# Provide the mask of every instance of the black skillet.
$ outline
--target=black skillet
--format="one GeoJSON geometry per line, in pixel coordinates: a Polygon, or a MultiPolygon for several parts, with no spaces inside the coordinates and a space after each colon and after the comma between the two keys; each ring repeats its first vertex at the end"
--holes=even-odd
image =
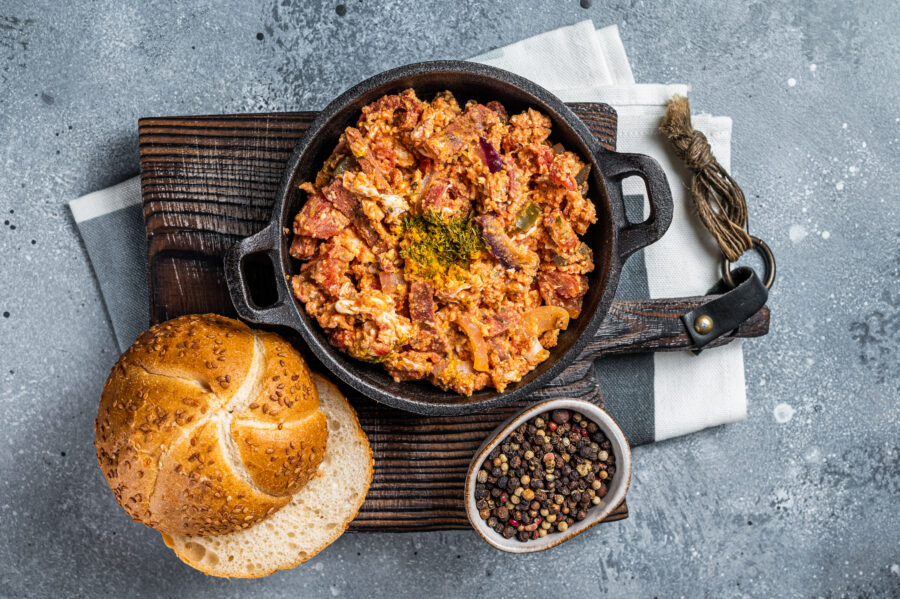
{"type": "Polygon", "coordinates": [[[484,411],[513,402],[546,385],[576,357],[593,336],[606,315],[615,292],[623,262],[636,251],[660,239],[672,219],[672,198],[665,174],[656,161],[646,155],[611,152],[602,148],[583,122],[558,98],[529,80],[499,69],[465,61],[436,61],[408,65],[381,73],[359,84],[339,96],[318,115],[295,148],[282,180],[270,222],[262,231],[235,244],[225,256],[225,272],[230,294],[240,317],[253,323],[285,326],[298,331],[315,354],[332,374],[368,397],[397,408],[422,414],[447,415],[484,411]],[[589,275],[589,287],[580,317],[571,322],[547,360],[501,394],[490,388],[465,397],[419,381],[395,382],[381,367],[356,360],[331,347],[323,331],[292,295],[288,277],[298,272],[300,264],[289,256],[290,235],[286,233],[304,200],[297,184],[314,179],[317,172],[335,146],[345,127],[355,122],[364,106],[386,94],[395,93],[412,87],[420,98],[428,99],[441,90],[450,90],[461,104],[471,98],[484,103],[493,100],[500,101],[511,115],[532,107],[549,116],[553,122],[551,139],[574,151],[590,164],[589,195],[596,207],[598,219],[583,238],[593,249],[595,268],[589,275]],[[642,223],[632,224],[626,219],[620,182],[631,175],[642,178],[647,188],[651,216],[642,223]],[[269,257],[276,273],[277,299],[269,305],[257,305],[251,295],[250,280],[257,275],[253,267],[261,256],[269,257]]]}

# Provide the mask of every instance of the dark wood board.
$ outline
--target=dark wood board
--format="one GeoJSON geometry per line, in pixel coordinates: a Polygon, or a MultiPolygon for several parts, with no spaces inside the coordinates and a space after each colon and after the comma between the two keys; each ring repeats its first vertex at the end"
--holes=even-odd
{"type": "MultiPolygon", "coordinates": [[[[283,171],[292,149],[316,114],[312,112],[220,116],[148,118],[139,122],[141,179],[149,258],[151,321],[160,322],[182,314],[212,312],[235,316],[224,281],[222,258],[230,244],[266,226],[283,171]]],[[[527,400],[490,413],[455,417],[425,417],[388,408],[342,386],[357,411],[375,454],[374,482],[360,513],[349,529],[357,531],[414,531],[469,528],[463,504],[464,477],[471,457],[486,436],[513,412],[538,399],[559,396],[580,397],[601,405],[603,401],[591,362],[602,355],[691,348],[691,342],[678,317],[705,299],[699,297],[644,301],[615,301],[604,324],[582,355],[549,386],[527,400]]],[[[603,104],[571,104],[606,148],[615,150],[616,112],[603,104]]],[[[767,334],[769,310],[765,308],[734,332],[735,337],[752,337],[767,334]]],[[[627,518],[628,509],[624,502],[605,521],[627,518]]],[[[304,351],[313,368],[322,370],[310,353],[304,351]]],[[[299,336],[288,335],[303,352],[299,336]]],[[[730,342],[730,337],[717,340],[716,345],[730,342]]]]}

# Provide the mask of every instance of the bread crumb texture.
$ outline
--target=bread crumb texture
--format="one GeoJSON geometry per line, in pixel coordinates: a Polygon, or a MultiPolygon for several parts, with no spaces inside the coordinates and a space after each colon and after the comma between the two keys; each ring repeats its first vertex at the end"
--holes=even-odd
{"type": "Polygon", "coordinates": [[[327,418],[328,442],[324,458],[316,476],[294,495],[288,504],[257,525],[225,535],[203,537],[163,534],[164,542],[186,563],[210,575],[223,577],[254,578],[268,575],[278,570],[292,568],[310,559],[338,538],[357,514],[371,485],[373,473],[373,457],[367,438],[360,426],[356,413],[336,387],[318,375],[312,375],[319,395],[321,409],[327,418]]]}
{"type": "Polygon", "coordinates": [[[182,316],[150,328],[118,359],[104,386],[95,425],[97,460],[117,500],[134,519],[170,535],[220,535],[251,527],[284,506],[315,474],[324,457],[328,435],[325,415],[320,411],[318,394],[306,364],[291,345],[274,334],[254,331],[239,321],[210,314],[182,316]]]}

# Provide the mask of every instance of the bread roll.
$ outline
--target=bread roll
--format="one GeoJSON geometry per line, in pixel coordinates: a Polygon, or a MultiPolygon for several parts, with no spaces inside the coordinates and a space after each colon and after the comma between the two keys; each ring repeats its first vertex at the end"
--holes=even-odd
{"type": "Polygon", "coordinates": [[[160,324],[143,333],[113,367],[103,389],[95,427],[98,462],[118,502],[136,520],[170,535],[219,535],[250,527],[288,503],[316,472],[324,456],[328,434],[325,415],[318,409],[319,399],[306,364],[290,344],[274,334],[252,330],[239,321],[215,315],[189,315],[160,324]]]}
{"type": "Polygon", "coordinates": [[[290,503],[262,522],[243,530],[212,537],[193,537],[163,534],[163,540],[185,563],[210,575],[225,577],[254,578],[268,575],[278,570],[294,567],[310,559],[337,539],[356,516],[366,496],[373,478],[373,455],[366,436],[351,405],[335,386],[318,375],[312,374],[320,396],[320,408],[326,413],[329,438],[324,460],[316,476],[291,499],[290,503]]]}

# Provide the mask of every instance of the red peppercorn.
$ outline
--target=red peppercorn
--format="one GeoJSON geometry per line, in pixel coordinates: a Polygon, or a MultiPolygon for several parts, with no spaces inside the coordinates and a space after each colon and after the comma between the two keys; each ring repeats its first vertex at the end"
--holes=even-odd
{"type": "Polygon", "coordinates": [[[512,518],[510,518],[508,522],[509,522],[510,526],[514,527],[518,527],[520,523],[516,520],[512,518]]]}
{"type": "Polygon", "coordinates": [[[541,517],[537,517],[534,521],[537,525],[540,525],[542,521],[542,519],[541,517]]]}
{"type": "Polygon", "coordinates": [[[505,493],[502,493],[499,498],[499,499],[501,503],[505,503],[507,501],[508,497],[505,493]]]}
{"type": "Polygon", "coordinates": [[[588,433],[587,429],[581,429],[581,435],[584,436],[588,436],[589,433],[588,433]]]}
{"type": "Polygon", "coordinates": [[[548,427],[551,431],[555,431],[558,427],[558,425],[554,422],[552,421],[548,423],[548,427]]]}

